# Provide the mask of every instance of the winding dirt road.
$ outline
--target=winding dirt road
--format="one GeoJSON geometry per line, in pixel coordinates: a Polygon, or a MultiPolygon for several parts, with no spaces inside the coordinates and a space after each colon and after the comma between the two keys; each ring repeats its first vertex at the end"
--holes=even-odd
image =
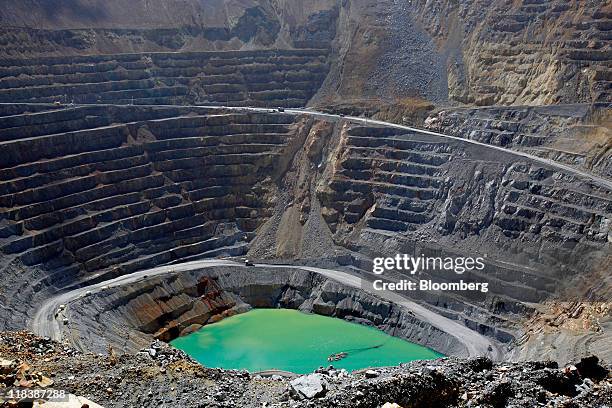
{"type": "MultiPolygon", "coordinates": [[[[466,349],[470,357],[485,355],[497,360],[501,359],[502,353],[490,339],[452,320],[437,314],[397,293],[388,291],[377,291],[371,288],[371,282],[367,280],[370,284],[364,284],[363,278],[342,271],[304,266],[258,264],[247,268],[284,268],[297,269],[316,273],[347,286],[361,289],[384,300],[392,302],[410,312],[417,318],[455,337],[466,349]]],[[[51,297],[42,303],[30,323],[30,329],[37,334],[58,340],[62,340],[62,314],[55,316],[61,305],[65,305],[69,308],[70,303],[82,297],[111,288],[129,284],[156,276],[177,273],[205,268],[212,268],[222,266],[231,266],[246,267],[242,264],[226,260],[202,260],[156,267],[76,289],[51,297]]]]}
{"type": "MultiPolygon", "coordinates": [[[[283,113],[297,115],[309,115],[315,117],[324,118],[331,121],[338,121],[343,120],[368,126],[372,125],[399,129],[426,135],[430,135],[455,140],[461,142],[495,150],[533,161],[570,173],[582,179],[604,188],[612,190],[612,180],[551,160],[542,158],[531,154],[460,137],[448,135],[427,130],[383,121],[351,116],[344,116],[326,113],[304,108],[286,108],[283,113]]],[[[135,105],[145,107],[186,108],[200,108],[214,110],[231,110],[235,111],[269,113],[277,112],[277,109],[250,107],[238,107],[211,105],[135,105]]],[[[80,107],[102,106],[121,107],[130,106],[122,104],[75,104],[64,107],[64,109],[72,109],[80,107]]],[[[8,103],[2,102],[0,105],[16,105],[51,106],[47,103],[8,103]]],[[[92,130],[104,128],[108,128],[109,126],[99,128],[87,129],[92,130]]],[[[43,112],[29,114],[34,115],[43,114],[43,112]]]]}

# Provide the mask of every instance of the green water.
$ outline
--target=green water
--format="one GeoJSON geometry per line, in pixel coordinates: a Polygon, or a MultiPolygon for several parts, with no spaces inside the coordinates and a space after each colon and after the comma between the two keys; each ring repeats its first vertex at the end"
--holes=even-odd
{"type": "Polygon", "coordinates": [[[253,372],[271,369],[285,370],[297,373],[306,373],[311,372],[321,366],[332,364],[336,367],[352,370],[370,367],[394,365],[415,360],[439,358],[441,354],[419,345],[390,336],[379,330],[333,318],[284,309],[258,309],[225,319],[218,323],[205,326],[198,332],[177,339],[171,342],[173,346],[184,351],[205,366],[229,369],[245,369],[253,372]],[[326,360],[330,354],[348,351],[348,356],[342,360],[330,363],[326,360]],[[366,349],[377,345],[383,346],[373,349],[366,349]]]}

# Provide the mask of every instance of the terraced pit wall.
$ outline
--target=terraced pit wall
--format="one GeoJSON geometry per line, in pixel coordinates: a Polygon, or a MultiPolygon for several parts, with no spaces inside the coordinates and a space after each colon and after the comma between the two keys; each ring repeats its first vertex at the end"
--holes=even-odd
{"type": "Polygon", "coordinates": [[[446,0],[434,2],[419,0],[411,2],[409,7],[416,18],[435,40],[446,62],[450,98],[461,103],[480,105],[536,105],[587,102],[610,102],[612,97],[610,61],[612,57],[610,42],[612,26],[612,9],[609,3],[595,0],[526,0],[522,1],[482,0],[466,2],[446,0]]]}
{"type": "Polygon", "coordinates": [[[45,57],[22,59],[0,59],[0,103],[27,102],[77,104],[97,103],[116,104],[202,104],[234,106],[279,107],[304,107],[318,90],[327,74],[328,68],[327,59],[328,51],[321,49],[305,49],[301,50],[269,50],[247,51],[125,54],[88,56],[45,57]]]}
{"type": "MultiPolygon", "coordinates": [[[[605,272],[610,240],[612,210],[609,190],[536,163],[520,160],[510,154],[429,135],[417,135],[395,130],[353,127],[345,130],[341,144],[335,152],[328,182],[320,185],[316,193],[322,205],[321,213],[337,242],[342,242],[353,251],[373,257],[401,253],[432,256],[456,256],[469,254],[485,257],[487,264],[483,275],[465,273],[461,279],[488,282],[494,294],[465,296],[433,293],[422,294],[423,298],[440,313],[506,342],[510,341],[520,316],[531,312],[530,303],[542,302],[564,287],[571,287],[573,279],[605,272]]],[[[457,280],[457,275],[435,272],[436,280],[457,280]]]]}
{"type": "Polygon", "coordinates": [[[178,108],[119,108],[87,107],[0,118],[4,132],[2,168],[2,219],[3,287],[11,289],[10,293],[5,292],[3,301],[14,308],[13,319],[2,323],[17,325],[27,316],[27,305],[35,293],[41,296],[45,289],[71,287],[88,280],[102,280],[148,267],[180,260],[225,255],[235,256],[245,254],[257,228],[263,224],[275,205],[274,178],[283,172],[284,157],[292,155],[294,140],[309,129],[311,120],[288,115],[242,114],[208,114],[204,111],[178,108]]]}
{"type": "MultiPolygon", "coordinates": [[[[358,126],[341,120],[323,120],[307,115],[231,112],[179,107],[84,107],[17,114],[13,105],[0,120],[3,152],[0,191],[0,237],[3,316],[2,328],[24,327],[41,300],[58,291],[164,264],[207,257],[247,255],[256,259],[289,259],[297,263],[326,261],[371,271],[370,258],[405,253],[416,255],[485,257],[487,266],[482,274],[466,273],[460,277],[466,281],[489,282],[490,292],[465,295],[450,293],[423,293],[413,298],[434,311],[457,321],[511,348],[523,333],[522,321],[534,311],[533,305],[554,295],[597,298],[601,286],[594,288],[587,282],[600,282],[609,269],[612,216],[612,191],[604,185],[557,167],[464,141],[396,129],[358,126]]],[[[184,312],[170,310],[147,331],[149,337],[184,312]]],[[[457,281],[453,272],[429,272],[436,281],[457,281]]],[[[368,319],[366,312],[357,307],[350,316],[368,319]]]]}
{"type": "Polygon", "coordinates": [[[610,40],[612,13],[609,3],[596,0],[477,0],[473,1],[341,0],[224,0],[218,4],[190,0],[169,2],[160,0],[90,0],[57,1],[53,7],[31,0],[17,2],[6,0],[0,3],[0,56],[12,58],[164,52],[169,53],[265,49],[299,49],[312,48],[329,50],[332,75],[323,87],[321,103],[344,103],[369,99],[392,103],[416,96],[444,105],[449,101],[478,106],[611,102],[610,40]]]}
{"type": "Polygon", "coordinates": [[[444,109],[424,121],[429,129],[443,133],[498,146],[526,152],[540,157],[566,164],[603,177],[612,178],[612,110],[609,102],[595,104],[576,104],[568,105],[495,107],[444,109]]]}

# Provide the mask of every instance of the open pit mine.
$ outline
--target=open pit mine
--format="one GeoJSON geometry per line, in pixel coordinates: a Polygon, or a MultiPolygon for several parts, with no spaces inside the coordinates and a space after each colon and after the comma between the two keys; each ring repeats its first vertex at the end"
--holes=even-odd
{"type": "Polygon", "coordinates": [[[0,0],[0,407],[506,407],[611,407],[612,395],[612,4],[594,0],[355,0],[0,0]]]}

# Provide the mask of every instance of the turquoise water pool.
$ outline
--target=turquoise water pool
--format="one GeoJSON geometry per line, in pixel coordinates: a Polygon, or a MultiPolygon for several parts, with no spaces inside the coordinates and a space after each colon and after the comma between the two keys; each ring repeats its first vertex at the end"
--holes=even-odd
{"type": "Polygon", "coordinates": [[[245,369],[253,372],[271,369],[276,369],[300,373],[311,372],[321,366],[332,364],[336,367],[351,370],[369,367],[395,365],[415,360],[439,358],[443,355],[425,347],[394,337],[376,329],[338,319],[284,309],[257,309],[205,326],[197,332],[177,339],[171,342],[173,346],[184,351],[205,366],[229,369],[245,369]],[[345,352],[349,355],[340,361],[328,362],[326,357],[339,352],[345,352]]]}

